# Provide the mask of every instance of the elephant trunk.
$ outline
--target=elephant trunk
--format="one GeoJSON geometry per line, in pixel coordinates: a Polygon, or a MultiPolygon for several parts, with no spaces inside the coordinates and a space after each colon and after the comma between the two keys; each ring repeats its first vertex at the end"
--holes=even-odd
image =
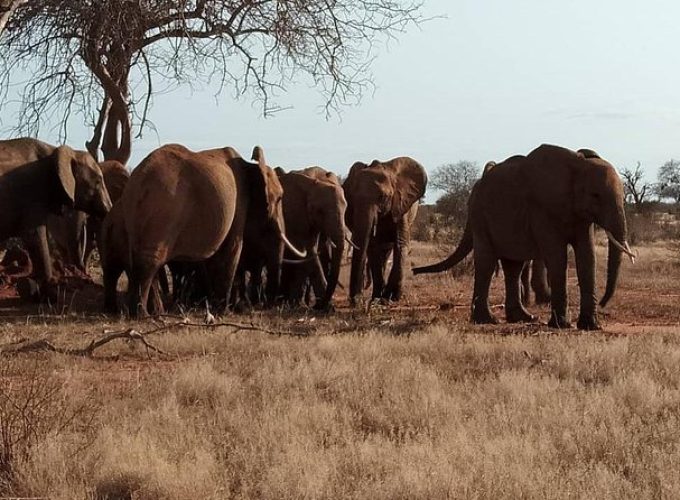
{"type": "Polygon", "coordinates": [[[270,307],[275,304],[279,294],[281,286],[281,274],[284,252],[284,243],[282,242],[270,249],[266,250],[266,260],[265,265],[267,273],[267,278],[265,294],[266,305],[270,307]]]}
{"type": "Polygon", "coordinates": [[[352,229],[352,239],[354,243],[358,248],[353,251],[350,278],[350,301],[354,302],[358,296],[362,293],[364,281],[364,271],[366,266],[368,247],[373,230],[377,223],[377,209],[369,209],[368,213],[357,210],[354,211],[354,223],[352,229]]]}
{"type": "Polygon", "coordinates": [[[331,252],[331,259],[329,273],[327,277],[327,283],[326,292],[323,301],[324,305],[329,304],[332,300],[335,290],[338,284],[340,271],[345,248],[344,231],[330,240],[334,243],[334,247],[331,252]]]}
{"type": "Polygon", "coordinates": [[[417,267],[413,269],[413,274],[436,273],[445,271],[453,267],[465,258],[473,249],[473,238],[469,220],[466,224],[462,238],[458,246],[455,250],[449,257],[438,263],[427,266],[417,267]]]}
{"type": "Polygon", "coordinates": [[[634,262],[634,256],[631,251],[626,240],[626,223],[622,207],[616,217],[616,222],[611,230],[605,227],[606,234],[609,240],[608,249],[607,274],[605,293],[600,301],[600,306],[605,307],[614,294],[616,288],[623,252],[627,253],[634,262]]]}

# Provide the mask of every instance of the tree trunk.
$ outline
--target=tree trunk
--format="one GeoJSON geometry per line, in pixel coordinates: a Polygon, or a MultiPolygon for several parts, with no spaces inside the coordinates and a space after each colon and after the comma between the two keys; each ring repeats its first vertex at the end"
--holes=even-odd
{"type": "Polygon", "coordinates": [[[9,20],[19,6],[25,3],[28,0],[0,0],[0,34],[1,36],[9,20]]]}

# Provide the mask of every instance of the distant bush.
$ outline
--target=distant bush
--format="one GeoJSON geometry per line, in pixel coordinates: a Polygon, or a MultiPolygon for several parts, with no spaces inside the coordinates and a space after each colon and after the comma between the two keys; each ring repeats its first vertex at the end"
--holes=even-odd
{"type": "Polygon", "coordinates": [[[676,239],[680,238],[680,217],[674,213],[651,211],[646,210],[641,213],[627,213],[628,237],[629,242],[634,245],[646,242],[652,242],[662,240],[676,239]]]}

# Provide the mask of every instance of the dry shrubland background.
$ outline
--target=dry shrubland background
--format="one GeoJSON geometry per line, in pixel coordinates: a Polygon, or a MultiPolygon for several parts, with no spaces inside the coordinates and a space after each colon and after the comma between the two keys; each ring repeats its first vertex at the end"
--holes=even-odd
{"type": "MultiPolygon", "coordinates": [[[[338,498],[677,498],[680,494],[677,466],[680,454],[680,249],[677,242],[660,241],[639,246],[639,264],[624,263],[618,294],[603,316],[605,330],[594,333],[550,331],[544,326],[548,309],[532,306],[544,324],[479,327],[468,324],[471,274],[408,277],[406,300],[397,306],[350,311],[342,294],[337,300],[338,312],[329,316],[283,311],[259,312],[226,320],[260,326],[272,333],[208,327],[172,326],[146,338],[166,354],[155,353],[136,342],[111,342],[87,357],[48,353],[0,354],[0,496],[35,496],[53,499],[338,498]]],[[[101,317],[76,300],[68,315],[35,314],[6,303],[0,341],[6,351],[29,340],[44,339],[59,347],[83,347],[106,331],[151,331],[159,322],[133,323],[101,317]]],[[[439,244],[414,243],[411,260],[418,264],[440,257],[448,251],[439,244]]],[[[502,278],[496,278],[492,294],[495,312],[502,318],[502,278]]],[[[572,312],[577,304],[575,273],[570,269],[572,312]]],[[[597,250],[603,267],[605,248],[603,239],[597,250]]],[[[200,312],[191,321],[203,321],[200,312]]]]}

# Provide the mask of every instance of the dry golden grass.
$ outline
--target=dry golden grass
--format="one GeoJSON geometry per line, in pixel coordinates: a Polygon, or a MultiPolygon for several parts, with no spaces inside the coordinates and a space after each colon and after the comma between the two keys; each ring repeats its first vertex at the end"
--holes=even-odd
{"type": "MultiPolygon", "coordinates": [[[[44,496],[52,499],[401,498],[680,498],[680,317],[678,248],[661,243],[641,249],[640,265],[623,269],[621,287],[606,318],[603,333],[553,332],[542,325],[478,327],[467,324],[470,276],[409,278],[409,293],[403,305],[360,312],[343,309],[328,318],[304,313],[267,312],[235,319],[303,335],[293,336],[217,329],[176,327],[150,339],[170,356],[148,353],[142,346],[111,343],[88,358],[39,353],[0,357],[6,368],[0,378],[0,391],[37,377],[60,388],[53,405],[91,401],[94,421],[78,421],[40,436],[17,463],[10,483],[0,486],[0,495],[44,496]]],[[[38,317],[27,322],[15,320],[0,327],[0,346],[24,338],[47,338],[59,345],[81,346],[102,333],[102,318],[84,314],[68,318],[38,317]]],[[[416,244],[412,258],[419,263],[433,258],[439,250],[416,244]]],[[[107,323],[107,329],[122,329],[129,324],[118,320],[107,323]]],[[[491,301],[503,302],[498,279],[491,301]]],[[[142,332],[152,324],[134,324],[142,332]]],[[[536,309],[545,321],[547,309],[536,309]]]]}

